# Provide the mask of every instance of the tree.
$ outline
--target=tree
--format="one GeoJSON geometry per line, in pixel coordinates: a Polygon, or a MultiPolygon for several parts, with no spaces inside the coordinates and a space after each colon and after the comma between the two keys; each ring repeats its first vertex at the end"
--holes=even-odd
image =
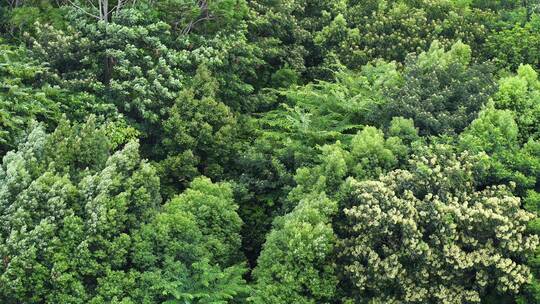
{"type": "MultiPolygon", "coordinates": [[[[0,252],[3,262],[0,268],[0,297],[4,303],[38,303],[49,302],[92,303],[106,285],[120,277],[127,276],[133,233],[151,219],[161,201],[159,193],[159,180],[154,169],[146,162],[139,159],[137,142],[130,142],[111,156],[105,130],[96,127],[92,119],[85,124],[72,126],[66,123],[59,126],[55,132],[48,136],[40,126],[35,127],[18,149],[7,154],[0,168],[0,220],[2,227],[0,231],[0,252]]],[[[126,296],[128,290],[118,290],[114,297],[121,299],[126,296]]]]}
{"type": "Polygon", "coordinates": [[[135,302],[161,303],[228,303],[233,299],[240,299],[247,293],[248,287],[242,277],[246,270],[239,255],[240,233],[241,221],[236,212],[237,207],[232,199],[232,192],[227,184],[218,185],[205,178],[197,178],[192,183],[190,189],[169,201],[154,219],[140,230],[134,238],[133,265],[140,275],[137,287],[132,294],[135,302]]]}
{"type": "Polygon", "coordinates": [[[389,117],[400,116],[407,118],[412,118],[422,134],[428,135],[449,134],[456,134],[462,131],[476,116],[478,112],[488,99],[495,89],[492,73],[492,67],[488,64],[477,64],[471,63],[471,51],[470,47],[459,42],[453,45],[449,51],[445,51],[438,42],[434,42],[428,51],[412,57],[406,63],[403,76],[404,80],[403,85],[390,90],[389,95],[390,100],[387,104],[385,110],[389,117]]]}
{"type": "Polygon", "coordinates": [[[210,76],[208,70],[204,67],[200,67],[193,80],[193,84],[179,95],[170,109],[168,118],[162,122],[163,133],[161,137],[163,138],[161,147],[156,147],[159,156],[165,159],[159,164],[164,178],[164,185],[172,189],[166,189],[170,194],[183,185],[187,185],[192,178],[200,173],[217,179],[223,175],[223,166],[228,163],[233,154],[233,144],[235,139],[237,124],[235,116],[230,109],[216,98],[217,84],[216,80],[210,76]],[[192,164],[192,168],[187,168],[188,164],[192,164]]]}
{"type": "Polygon", "coordinates": [[[255,303],[281,303],[285,301],[292,301],[300,303],[317,303],[334,301],[338,297],[338,281],[336,251],[338,249],[335,229],[342,229],[341,213],[338,209],[338,201],[343,194],[343,188],[348,175],[360,178],[376,177],[381,173],[393,169],[406,159],[411,145],[419,139],[412,121],[396,117],[389,131],[393,136],[403,136],[403,140],[398,137],[385,137],[383,132],[373,127],[366,127],[355,135],[349,144],[343,144],[339,141],[333,144],[320,147],[320,155],[316,165],[303,167],[297,170],[295,177],[296,187],[291,190],[283,207],[285,215],[275,218],[273,228],[268,234],[253,274],[256,281],[251,299],[255,303]]]}
{"type": "Polygon", "coordinates": [[[140,8],[125,8],[115,16],[114,21],[105,28],[102,24],[87,20],[76,15],[72,17],[72,27],[64,31],[48,27],[41,30],[30,39],[33,54],[45,60],[49,59],[54,70],[58,73],[63,85],[73,90],[89,92],[114,104],[132,126],[141,133],[142,154],[159,163],[160,171],[164,181],[163,194],[169,198],[175,190],[183,190],[196,175],[205,174],[215,179],[221,176],[225,166],[230,159],[236,124],[236,111],[248,111],[256,106],[248,96],[254,88],[245,81],[251,71],[250,66],[257,63],[253,48],[246,45],[245,28],[240,24],[207,32],[194,31],[189,34],[178,35],[169,24],[162,21],[154,14],[146,14],[140,8]],[[112,66],[108,76],[103,74],[101,63],[104,58],[112,58],[112,66]],[[205,135],[198,134],[202,130],[205,135]]]}
{"type": "Polygon", "coordinates": [[[35,23],[38,22],[55,24],[55,26],[61,27],[66,24],[62,14],[62,10],[59,6],[59,1],[51,1],[45,0],[41,1],[27,0],[8,0],[0,3],[0,14],[1,18],[0,25],[6,38],[16,39],[26,32],[32,32],[35,23]]]}
{"type": "Polygon", "coordinates": [[[514,71],[522,64],[529,64],[538,68],[540,65],[538,50],[540,43],[540,33],[538,30],[538,25],[540,21],[537,17],[534,21],[529,22],[524,26],[516,24],[513,27],[492,33],[487,39],[486,44],[486,52],[488,57],[494,59],[498,66],[514,71]]]}
{"type": "Polygon", "coordinates": [[[539,65],[537,0],[9,0],[0,2],[0,168],[0,303],[25,303],[315,303],[540,303],[540,250],[538,246],[540,203],[540,85],[536,69],[539,65]]]}
{"type": "Polygon", "coordinates": [[[318,145],[331,144],[338,140],[348,144],[355,134],[366,125],[372,125],[378,127],[386,126],[381,113],[388,101],[383,93],[389,87],[400,85],[401,77],[394,63],[379,62],[364,66],[360,72],[344,71],[336,74],[336,78],[334,82],[321,81],[303,86],[297,86],[284,89],[280,91],[285,99],[280,108],[268,112],[258,121],[262,130],[260,138],[270,138],[280,144],[289,148],[297,149],[298,158],[303,160],[303,166],[316,159],[317,153],[314,148],[318,145]]]}
{"type": "Polygon", "coordinates": [[[355,176],[362,179],[372,177],[372,178],[376,177],[382,173],[397,166],[399,153],[407,148],[403,147],[399,138],[385,140],[383,132],[373,127],[366,127],[353,138],[351,145],[351,153],[358,162],[353,170],[355,176]]]}
{"type": "Polygon", "coordinates": [[[403,64],[409,54],[427,51],[433,41],[438,40],[443,47],[449,47],[460,40],[471,45],[475,51],[484,39],[492,18],[488,11],[482,11],[458,4],[453,1],[397,1],[393,0],[383,1],[368,0],[366,1],[349,1],[345,9],[320,31],[315,34],[315,42],[322,50],[324,58],[330,63],[339,62],[352,69],[360,67],[373,60],[379,58],[389,61],[397,61],[403,64]]]}
{"type": "Polygon", "coordinates": [[[332,301],[335,295],[337,279],[332,259],[336,238],[330,223],[331,216],[336,212],[336,202],[330,200],[323,194],[314,194],[303,199],[292,212],[276,220],[274,228],[268,236],[254,271],[256,282],[253,293],[249,299],[251,303],[282,303],[286,302],[303,303],[318,303],[332,301]]]}
{"type": "Polygon", "coordinates": [[[3,261],[0,270],[0,297],[4,303],[32,303],[55,302],[84,303],[152,303],[190,301],[197,303],[225,302],[247,295],[248,289],[243,277],[245,269],[240,251],[240,231],[242,222],[236,211],[238,207],[233,200],[231,188],[226,184],[214,184],[207,178],[196,179],[188,190],[161,207],[159,179],[154,168],[145,161],[140,160],[137,142],[124,143],[122,149],[110,156],[110,146],[105,127],[96,127],[92,119],[83,125],[61,124],[53,134],[46,134],[42,127],[36,126],[18,150],[7,154],[0,169],[0,224],[0,255],[3,261]]]}
{"type": "Polygon", "coordinates": [[[238,133],[248,139],[242,145],[238,145],[238,157],[234,158],[231,166],[233,170],[226,172],[230,178],[236,181],[235,191],[237,199],[242,207],[240,213],[245,222],[243,247],[252,265],[255,264],[266,234],[272,228],[272,219],[291,210],[292,205],[287,203],[287,194],[294,186],[293,177],[297,169],[317,163],[321,150],[316,147],[333,143],[338,140],[348,144],[358,130],[363,128],[362,124],[377,120],[377,111],[385,100],[378,91],[379,87],[393,85],[398,75],[393,64],[380,64],[366,67],[362,73],[344,72],[339,74],[335,82],[322,81],[318,83],[299,87],[293,86],[279,90],[286,102],[279,108],[268,112],[258,119],[239,120],[238,133]]]}
{"type": "Polygon", "coordinates": [[[239,232],[243,223],[237,213],[238,206],[233,199],[232,191],[229,184],[214,184],[207,178],[202,177],[194,180],[186,191],[171,200],[170,205],[175,204],[182,206],[182,209],[192,214],[199,228],[206,239],[205,244],[207,252],[211,255],[214,261],[224,266],[229,266],[243,260],[240,250],[241,241],[239,232]]]}
{"type": "Polygon", "coordinates": [[[489,169],[482,180],[484,185],[510,184],[514,183],[514,192],[521,197],[527,197],[527,191],[535,188],[538,173],[540,169],[538,159],[537,160],[539,143],[535,141],[531,140],[522,145],[519,139],[519,130],[515,118],[515,113],[509,110],[499,110],[494,108],[492,104],[481,112],[478,118],[472,122],[470,126],[460,135],[459,148],[476,154],[481,153],[485,153],[488,157],[489,169]]]}
{"type": "Polygon", "coordinates": [[[42,63],[32,58],[23,47],[15,48],[0,42],[0,82],[2,86],[0,93],[0,155],[4,155],[7,151],[16,147],[19,140],[31,125],[33,120],[37,120],[43,123],[49,130],[53,130],[61,120],[63,115],[75,120],[82,120],[90,114],[98,114],[112,120],[117,120],[116,110],[113,105],[102,102],[89,94],[73,92],[60,87],[54,74],[42,63]]]}
{"type": "MultiPolygon", "coordinates": [[[[488,168],[481,183],[486,186],[497,184],[503,184],[512,185],[514,193],[523,198],[522,207],[538,216],[540,203],[536,190],[536,186],[540,169],[540,144],[532,139],[523,145],[519,143],[518,131],[513,112],[508,110],[497,110],[491,107],[485,110],[481,114],[461,136],[460,142],[461,148],[476,153],[486,153],[490,157],[486,160],[488,168]]],[[[537,301],[540,297],[538,278],[539,278],[538,249],[528,257],[528,264],[531,268],[533,275],[532,280],[521,295],[517,297],[519,303],[525,303],[537,301]]],[[[530,232],[538,235],[539,230],[537,218],[527,224],[530,232]]],[[[496,298],[491,302],[496,303],[496,298]]]]}
{"type": "Polygon", "coordinates": [[[495,108],[500,109],[506,109],[515,112],[517,125],[520,131],[520,140],[522,143],[532,139],[539,139],[538,121],[540,117],[540,85],[536,71],[530,65],[523,65],[518,68],[517,75],[502,78],[499,82],[499,90],[495,93],[493,97],[495,108]]]}
{"type": "Polygon", "coordinates": [[[162,19],[173,25],[174,29],[179,31],[185,35],[202,27],[202,31],[207,30],[215,30],[239,21],[243,19],[247,12],[247,3],[243,0],[200,0],[196,1],[186,0],[174,0],[170,1],[166,1],[155,4],[162,19]]]}
{"type": "Polygon", "coordinates": [[[412,303],[479,303],[483,297],[493,291],[503,294],[516,294],[531,278],[530,268],[525,264],[527,255],[536,249],[539,237],[526,230],[527,222],[534,218],[533,214],[521,209],[521,202],[504,186],[489,187],[481,191],[475,190],[475,169],[479,166],[468,154],[456,155],[450,149],[440,146],[435,151],[412,159],[410,170],[396,170],[374,181],[348,181],[350,191],[345,204],[345,213],[350,226],[345,238],[342,256],[344,273],[351,282],[351,298],[361,301],[412,303]]]}
{"type": "Polygon", "coordinates": [[[250,40],[257,44],[264,52],[265,68],[262,72],[262,79],[265,84],[282,68],[290,68],[296,71],[308,79],[326,79],[333,76],[327,70],[321,69],[320,64],[324,59],[321,55],[321,51],[314,43],[314,35],[332,20],[340,11],[346,7],[346,1],[310,0],[305,1],[293,0],[276,0],[272,1],[262,0],[248,1],[254,18],[249,20],[249,26],[250,40]]]}

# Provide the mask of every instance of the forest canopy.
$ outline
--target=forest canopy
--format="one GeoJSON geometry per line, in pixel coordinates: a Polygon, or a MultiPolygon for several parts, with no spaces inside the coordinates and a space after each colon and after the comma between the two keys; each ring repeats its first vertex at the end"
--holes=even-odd
{"type": "Polygon", "coordinates": [[[82,303],[284,304],[289,303],[540,304],[540,2],[535,0],[1,0],[0,5],[0,304],[82,303]]]}

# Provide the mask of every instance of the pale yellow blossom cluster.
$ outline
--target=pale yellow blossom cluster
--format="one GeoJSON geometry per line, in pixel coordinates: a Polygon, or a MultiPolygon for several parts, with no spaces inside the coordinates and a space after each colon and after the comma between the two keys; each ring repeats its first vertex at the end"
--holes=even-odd
{"type": "Polygon", "coordinates": [[[526,233],[526,225],[534,216],[520,207],[520,199],[513,196],[504,186],[493,187],[478,191],[474,189],[472,180],[472,163],[466,162],[467,154],[456,157],[443,158],[435,156],[417,158],[412,171],[396,170],[376,181],[348,181],[354,191],[354,202],[344,212],[350,223],[350,234],[344,242],[342,256],[347,262],[344,270],[361,295],[370,295],[375,303],[479,303],[482,296],[489,290],[495,289],[503,293],[516,293],[530,280],[531,274],[525,263],[526,255],[536,249],[539,243],[538,236],[526,233]]]}

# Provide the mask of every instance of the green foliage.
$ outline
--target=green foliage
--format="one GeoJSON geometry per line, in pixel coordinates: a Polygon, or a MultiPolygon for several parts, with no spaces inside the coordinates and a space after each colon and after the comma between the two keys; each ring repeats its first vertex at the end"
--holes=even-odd
{"type": "Polygon", "coordinates": [[[540,25],[540,19],[535,17],[535,20],[528,23],[524,26],[516,24],[512,28],[506,29],[496,32],[489,36],[486,42],[486,52],[489,57],[493,58],[498,65],[509,70],[516,70],[522,64],[529,64],[535,67],[540,67],[540,55],[538,50],[540,47],[540,31],[538,30],[540,25]]]}
{"type": "MultiPolygon", "coordinates": [[[[489,170],[485,174],[483,181],[484,185],[490,185],[503,183],[512,185],[515,193],[523,198],[525,207],[532,212],[538,214],[538,191],[537,187],[540,168],[540,145],[537,140],[535,120],[537,109],[537,76],[530,66],[520,66],[517,76],[511,76],[501,79],[499,91],[495,94],[493,103],[488,106],[460,137],[460,144],[461,148],[477,153],[487,153],[489,170]]],[[[536,301],[540,296],[538,285],[539,270],[540,268],[537,262],[539,254],[538,250],[528,258],[534,276],[532,281],[523,294],[518,297],[519,301],[525,303],[536,301]]],[[[528,224],[530,231],[539,234],[537,219],[528,224]]]]}
{"type": "MultiPolygon", "coordinates": [[[[253,151],[257,148],[260,161],[254,171],[261,170],[266,174],[269,184],[254,183],[253,177],[248,178],[247,174],[243,174],[240,180],[253,191],[252,196],[245,196],[245,200],[251,199],[260,202],[254,206],[252,200],[244,217],[248,227],[254,227],[247,232],[248,241],[244,241],[244,246],[248,245],[250,255],[262,244],[261,235],[267,232],[272,218],[278,215],[292,211],[304,198],[312,193],[325,193],[330,197],[337,195],[341,185],[347,176],[355,175],[359,178],[374,176],[392,169],[401,164],[412,150],[412,145],[420,140],[411,120],[397,118],[392,123],[389,131],[393,135],[386,138],[381,131],[371,127],[367,127],[352,138],[348,144],[338,142],[331,145],[325,145],[314,151],[310,156],[317,158],[309,162],[318,164],[312,168],[309,164],[297,170],[293,180],[298,185],[287,194],[292,187],[291,174],[284,170],[291,170],[291,165],[284,157],[282,162],[278,162],[283,152],[291,153],[294,158],[301,151],[296,151],[292,154],[291,149],[295,149],[295,145],[286,146],[279,151],[273,151],[272,160],[264,168],[265,161],[262,153],[267,151],[261,150],[262,146],[254,147],[253,151]],[[373,140],[381,145],[371,146],[373,140]],[[276,194],[282,194],[281,199],[275,197],[276,194]],[[377,155],[369,155],[372,150],[377,155]]],[[[247,172],[254,172],[251,166],[247,172]]]]}
{"type": "MultiPolygon", "coordinates": [[[[160,202],[159,189],[159,180],[154,169],[147,163],[140,160],[136,141],[126,144],[123,149],[110,156],[108,141],[104,132],[94,126],[91,119],[82,126],[64,124],[51,135],[46,134],[41,126],[35,127],[17,151],[9,152],[4,158],[0,171],[0,219],[2,227],[0,234],[0,253],[4,262],[0,269],[0,296],[5,303],[32,303],[55,302],[86,303],[92,300],[109,281],[121,276],[128,265],[134,231],[150,220],[160,202]]],[[[120,290],[118,296],[126,295],[127,290],[120,290]]]]}
{"type": "Polygon", "coordinates": [[[460,137],[460,148],[474,153],[486,153],[489,157],[489,168],[483,181],[485,185],[507,184],[514,183],[516,193],[522,196],[526,196],[526,191],[535,187],[540,163],[537,158],[539,155],[537,151],[540,146],[537,142],[531,140],[523,146],[519,143],[519,134],[517,125],[514,118],[515,114],[508,110],[499,110],[495,109],[491,106],[481,112],[479,116],[460,137]]]}
{"type": "MultiPolygon", "coordinates": [[[[350,142],[354,134],[365,125],[370,124],[381,126],[381,113],[387,100],[381,91],[400,83],[401,79],[395,65],[391,63],[378,62],[373,65],[366,65],[359,74],[347,70],[337,74],[335,82],[320,81],[316,84],[310,84],[300,87],[292,87],[281,92],[286,99],[281,108],[267,113],[260,121],[264,132],[262,136],[269,137],[288,146],[298,146],[304,149],[337,141],[350,142]]],[[[308,150],[311,155],[315,154],[308,150]]]]}
{"type": "Polygon", "coordinates": [[[365,178],[376,177],[385,171],[392,169],[397,165],[398,157],[395,156],[407,148],[403,147],[399,138],[395,138],[396,140],[389,139],[385,140],[383,132],[373,127],[367,127],[353,138],[351,145],[351,154],[358,162],[353,170],[355,176],[357,176],[362,179],[365,178]]]}
{"type": "Polygon", "coordinates": [[[337,140],[349,141],[352,133],[363,125],[388,126],[393,117],[400,116],[413,119],[422,134],[456,134],[463,130],[476,116],[482,105],[486,103],[495,86],[492,77],[492,67],[488,64],[471,64],[471,48],[458,42],[447,52],[438,43],[434,42],[429,51],[409,58],[403,71],[397,70],[396,64],[380,62],[364,66],[360,72],[344,72],[337,74],[336,83],[320,82],[316,85],[311,84],[300,88],[298,87],[283,91],[287,101],[284,105],[285,110],[270,111],[263,120],[270,128],[279,130],[279,134],[288,134],[286,140],[298,138],[308,145],[322,144],[337,140]]]}
{"type": "Polygon", "coordinates": [[[17,137],[27,128],[31,120],[38,115],[58,117],[60,111],[55,103],[46,97],[48,95],[41,93],[41,100],[36,100],[35,95],[41,92],[34,90],[29,82],[37,78],[39,74],[42,74],[44,69],[38,65],[27,62],[22,58],[23,52],[22,48],[18,50],[2,44],[0,62],[0,72],[2,87],[2,92],[0,96],[0,122],[2,126],[0,130],[0,142],[3,146],[0,150],[0,154],[4,155],[6,151],[15,146],[17,137]]]}
{"type": "Polygon", "coordinates": [[[342,0],[262,0],[248,1],[253,15],[249,22],[249,29],[250,37],[264,52],[263,57],[266,64],[260,72],[262,79],[268,81],[277,70],[285,67],[289,67],[305,75],[307,79],[320,78],[326,78],[333,75],[325,69],[318,66],[324,59],[320,56],[321,52],[314,42],[315,33],[320,30],[332,20],[346,5],[346,1],[342,0]]]}
{"type": "Polygon", "coordinates": [[[517,75],[502,78],[499,82],[499,89],[494,96],[495,107],[499,109],[507,109],[515,112],[517,124],[520,130],[520,138],[521,142],[525,142],[530,139],[539,139],[538,121],[540,118],[540,82],[537,74],[531,66],[525,65],[518,68],[517,75]]]}
{"type": "Polygon", "coordinates": [[[165,186],[172,187],[171,194],[180,185],[188,183],[199,171],[208,176],[218,178],[223,175],[223,166],[232,155],[232,144],[236,131],[236,119],[227,106],[216,100],[217,83],[209,74],[206,68],[200,67],[193,80],[193,84],[179,95],[170,109],[167,119],[162,122],[163,131],[162,138],[162,145],[158,149],[162,150],[165,158],[160,164],[161,169],[166,179],[165,186]],[[189,162],[193,168],[184,168],[189,162]],[[186,162],[186,154],[191,159],[186,162]]]}
{"type": "Polygon", "coordinates": [[[137,303],[227,303],[234,298],[240,298],[249,291],[242,277],[246,270],[238,258],[240,238],[239,234],[241,221],[236,212],[237,207],[232,200],[231,191],[227,184],[217,185],[204,178],[194,179],[190,189],[165,204],[162,211],[149,223],[141,228],[134,238],[133,263],[139,274],[138,288],[133,293],[133,299],[137,303]]]}
{"type": "Polygon", "coordinates": [[[314,194],[303,199],[293,211],[282,218],[276,219],[274,228],[268,236],[254,273],[256,281],[253,294],[249,299],[251,303],[282,303],[286,302],[301,303],[318,303],[331,301],[334,297],[337,283],[337,278],[332,260],[333,252],[336,242],[336,238],[330,223],[330,218],[336,211],[336,202],[329,199],[323,194],[318,195],[314,194]]]}
{"type": "Polygon", "coordinates": [[[255,262],[258,251],[264,241],[264,235],[270,230],[272,220],[275,216],[291,210],[291,204],[286,202],[287,193],[294,187],[293,175],[298,168],[312,165],[318,161],[320,151],[317,147],[340,140],[344,143],[350,143],[356,132],[362,128],[364,123],[377,122],[377,111],[385,100],[378,88],[392,85],[400,80],[394,64],[377,63],[366,67],[361,74],[346,72],[339,74],[336,83],[322,81],[318,83],[299,87],[293,86],[280,91],[287,101],[280,108],[265,113],[263,117],[257,120],[243,121],[240,127],[252,130],[256,139],[248,142],[248,146],[243,148],[239,158],[234,160],[235,174],[231,175],[237,180],[237,198],[242,207],[240,212],[246,223],[244,237],[244,247],[251,262],[255,262]]]}
{"type": "Polygon", "coordinates": [[[489,9],[493,10],[498,11],[506,9],[514,9],[522,5],[523,1],[517,0],[494,0],[496,1],[488,0],[473,0],[472,2],[472,6],[484,9],[489,9]]]}
{"type": "Polygon", "coordinates": [[[307,195],[311,193],[324,193],[332,197],[338,191],[340,186],[343,182],[345,177],[349,175],[351,171],[351,164],[353,160],[351,153],[344,148],[342,144],[338,140],[335,144],[322,146],[319,165],[311,167],[305,167],[298,169],[294,178],[297,185],[288,195],[289,203],[295,204],[302,200],[307,195]]]}
{"type": "Polygon", "coordinates": [[[299,80],[299,75],[293,69],[287,68],[282,68],[274,73],[271,77],[271,84],[273,87],[280,88],[284,87],[285,88],[298,84],[299,80]]]}
{"type": "Polygon", "coordinates": [[[353,287],[349,292],[356,301],[415,303],[479,303],[484,295],[496,291],[502,294],[515,294],[530,280],[530,270],[525,264],[526,256],[538,247],[538,236],[525,232],[527,222],[535,216],[520,208],[520,200],[503,187],[494,187],[479,191],[474,190],[474,161],[465,154],[459,156],[435,153],[419,157],[412,161],[410,170],[397,170],[375,181],[358,182],[350,179],[350,194],[347,198],[345,213],[349,226],[342,253],[344,272],[353,287]]]}
{"type": "Polygon", "coordinates": [[[472,122],[467,129],[461,136],[461,141],[464,149],[473,152],[485,152],[489,154],[494,154],[503,153],[506,151],[512,153],[512,151],[518,144],[518,135],[519,131],[512,112],[508,110],[496,110],[491,103],[488,107],[479,113],[479,117],[472,122]]]}
{"type": "MultiPolygon", "coordinates": [[[[241,207],[239,213],[245,223],[242,230],[242,247],[251,265],[255,264],[266,234],[272,228],[272,221],[275,216],[282,214],[282,207],[288,192],[292,189],[294,171],[303,160],[297,150],[300,146],[295,146],[287,142],[283,143],[277,140],[279,134],[266,134],[251,142],[247,142],[237,157],[233,160],[232,169],[226,172],[228,178],[234,179],[234,196],[241,207]]],[[[245,122],[242,127],[251,129],[254,127],[245,122]]]]}
{"type": "Polygon", "coordinates": [[[237,213],[238,207],[234,201],[232,191],[229,185],[225,184],[212,184],[210,180],[206,178],[197,178],[191,183],[190,188],[170,201],[168,206],[175,205],[181,205],[183,210],[193,214],[198,227],[206,238],[205,243],[206,249],[213,259],[221,265],[229,265],[236,261],[241,260],[239,256],[241,243],[239,232],[242,225],[242,221],[237,213]]]}
{"type": "Polygon", "coordinates": [[[159,2],[154,4],[150,3],[149,9],[154,9],[156,14],[159,15],[160,19],[166,22],[172,26],[174,30],[186,34],[193,31],[200,32],[215,31],[235,24],[239,22],[244,18],[248,11],[246,1],[242,0],[195,1],[187,0],[168,0],[159,2]]]}
{"type": "Polygon", "coordinates": [[[351,1],[345,13],[336,17],[330,24],[317,34],[315,41],[326,53],[326,57],[337,56],[340,62],[351,68],[359,67],[376,58],[382,58],[386,60],[404,62],[408,53],[426,51],[434,40],[439,40],[443,46],[448,47],[458,41],[464,41],[476,48],[476,44],[484,40],[486,31],[485,25],[491,18],[490,13],[477,10],[454,4],[450,1],[369,1],[351,1]]]}
{"type": "Polygon", "coordinates": [[[0,181],[0,303],[416,303],[540,303],[540,254],[538,245],[540,201],[540,84],[536,70],[539,66],[539,0],[140,0],[10,0],[0,2],[0,181]]]}
{"type": "Polygon", "coordinates": [[[288,208],[290,204],[294,205],[310,193],[325,193],[332,198],[338,198],[342,187],[347,177],[353,177],[360,180],[373,178],[405,165],[411,153],[419,148],[422,142],[418,135],[418,130],[413,127],[413,121],[401,118],[395,118],[392,122],[388,136],[378,129],[368,126],[356,134],[349,145],[345,145],[338,141],[334,144],[322,146],[320,150],[321,154],[316,166],[299,168],[294,178],[297,185],[288,195],[288,208]]]}
{"type": "Polygon", "coordinates": [[[455,134],[461,132],[476,116],[478,112],[494,91],[494,84],[491,65],[485,64],[479,64],[471,63],[471,51],[470,47],[459,42],[453,45],[451,49],[445,52],[441,45],[435,41],[428,51],[410,58],[406,65],[403,74],[404,82],[402,86],[391,89],[390,93],[390,101],[385,109],[389,116],[402,116],[406,118],[412,118],[422,134],[430,135],[447,134],[455,134]]]}
{"type": "Polygon", "coordinates": [[[24,48],[15,48],[5,44],[0,44],[0,155],[4,155],[7,151],[16,147],[19,137],[23,136],[26,129],[30,127],[32,121],[37,120],[44,123],[48,128],[55,128],[65,112],[71,119],[81,120],[91,113],[114,117],[115,110],[113,106],[98,101],[90,95],[82,93],[73,93],[58,86],[57,81],[45,66],[29,56],[24,48]]]}
{"type": "Polygon", "coordinates": [[[149,8],[151,13],[146,13],[142,8],[129,6],[116,13],[112,22],[105,23],[83,18],[75,8],[70,15],[71,26],[64,30],[38,25],[36,33],[28,37],[34,56],[49,61],[53,71],[57,73],[63,85],[75,91],[82,90],[113,103],[140,135],[143,155],[159,162],[159,169],[164,181],[163,195],[170,198],[177,191],[185,188],[194,177],[203,174],[219,180],[223,174],[223,168],[231,158],[236,125],[236,114],[231,110],[248,111],[258,106],[245,96],[254,90],[247,80],[256,77],[250,67],[257,64],[256,47],[248,46],[245,36],[246,28],[239,19],[242,13],[237,11],[237,5],[242,6],[240,1],[211,1],[211,9],[220,11],[220,17],[212,14],[206,22],[213,23],[215,18],[232,22],[227,27],[217,21],[215,30],[203,30],[193,23],[193,33],[180,33],[170,24],[161,20],[161,10],[160,6],[149,8]]]}
{"type": "Polygon", "coordinates": [[[0,250],[2,258],[0,297],[7,303],[67,302],[72,303],[107,303],[120,301],[124,303],[152,303],[188,301],[195,303],[223,303],[247,293],[248,289],[242,277],[245,272],[240,251],[240,230],[242,222],[238,215],[230,187],[225,184],[213,184],[206,178],[196,179],[188,190],[167,203],[160,212],[159,180],[153,167],[139,158],[137,142],[130,142],[113,155],[109,155],[109,143],[104,129],[97,129],[91,120],[84,125],[74,126],[64,123],[52,134],[46,134],[41,127],[36,127],[16,152],[9,152],[4,159],[0,172],[1,185],[0,192],[0,220],[2,224],[0,250]]]}
{"type": "Polygon", "coordinates": [[[34,24],[37,22],[54,24],[57,27],[63,27],[65,24],[62,8],[58,7],[59,2],[44,0],[25,0],[23,1],[8,1],[4,2],[10,7],[2,7],[5,5],[0,5],[0,29],[4,29],[5,33],[9,33],[9,36],[15,37],[26,32],[32,32],[34,29],[34,24]]]}
{"type": "MultiPolygon", "coordinates": [[[[529,257],[528,264],[531,268],[533,276],[529,284],[526,288],[524,293],[518,297],[518,303],[536,302],[540,300],[540,245],[529,257]]],[[[525,208],[531,212],[535,213],[538,216],[528,224],[528,229],[531,233],[535,233],[536,235],[540,235],[540,222],[539,218],[540,212],[540,194],[534,190],[529,190],[524,201],[525,208]]],[[[537,153],[536,159],[537,163],[539,158],[537,153]]]]}

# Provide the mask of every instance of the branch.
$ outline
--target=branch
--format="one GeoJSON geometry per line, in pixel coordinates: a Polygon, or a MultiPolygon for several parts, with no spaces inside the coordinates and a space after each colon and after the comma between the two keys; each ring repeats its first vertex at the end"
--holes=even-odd
{"type": "Polygon", "coordinates": [[[69,3],[71,5],[79,10],[84,13],[90,16],[99,19],[97,20],[101,20],[101,17],[97,15],[91,13],[74,3],[72,0],[67,0],[69,3]]]}
{"type": "Polygon", "coordinates": [[[118,15],[124,3],[123,4],[123,0],[118,0],[118,3],[116,7],[116,14],[118,15]]]}
{"type": "Polygon", "coordinates": [[[6,0],[6,1],[8,4],[10,8],[10,9],[14,9],[17,5],[17,4],[16,0],[6,0]]]}
{"type": "Polygon", "coordinates": [[[196,24],[202,21],[208,20],[212,20],[215,18],[212,16],[208,15],[193,22],[193,21],[188,24],[188,26],[186,26],[182,32],[182,34],[186,35],[189,34],[189,33],[196,24]]]}
{"type": "Polygon", "coordinates": [[[189,33],[197,23],[207,20],[213,20],[214,16],[211,15],[208,10],[208,4],[206,0],[198,0],[197,5],[198,5],[200,10],[201,10],[201,14],[205,14],[205,16],[195,21],[190,21],[190,22],[182,32],[183,35],[189,34],[189,33]]]}
{"type": "Polygon", "coordinates": [[[96,11],[97,9],[97,8],[93,2],[92,0],[88,0],[85,2],[88,2],[96,11]]]}

